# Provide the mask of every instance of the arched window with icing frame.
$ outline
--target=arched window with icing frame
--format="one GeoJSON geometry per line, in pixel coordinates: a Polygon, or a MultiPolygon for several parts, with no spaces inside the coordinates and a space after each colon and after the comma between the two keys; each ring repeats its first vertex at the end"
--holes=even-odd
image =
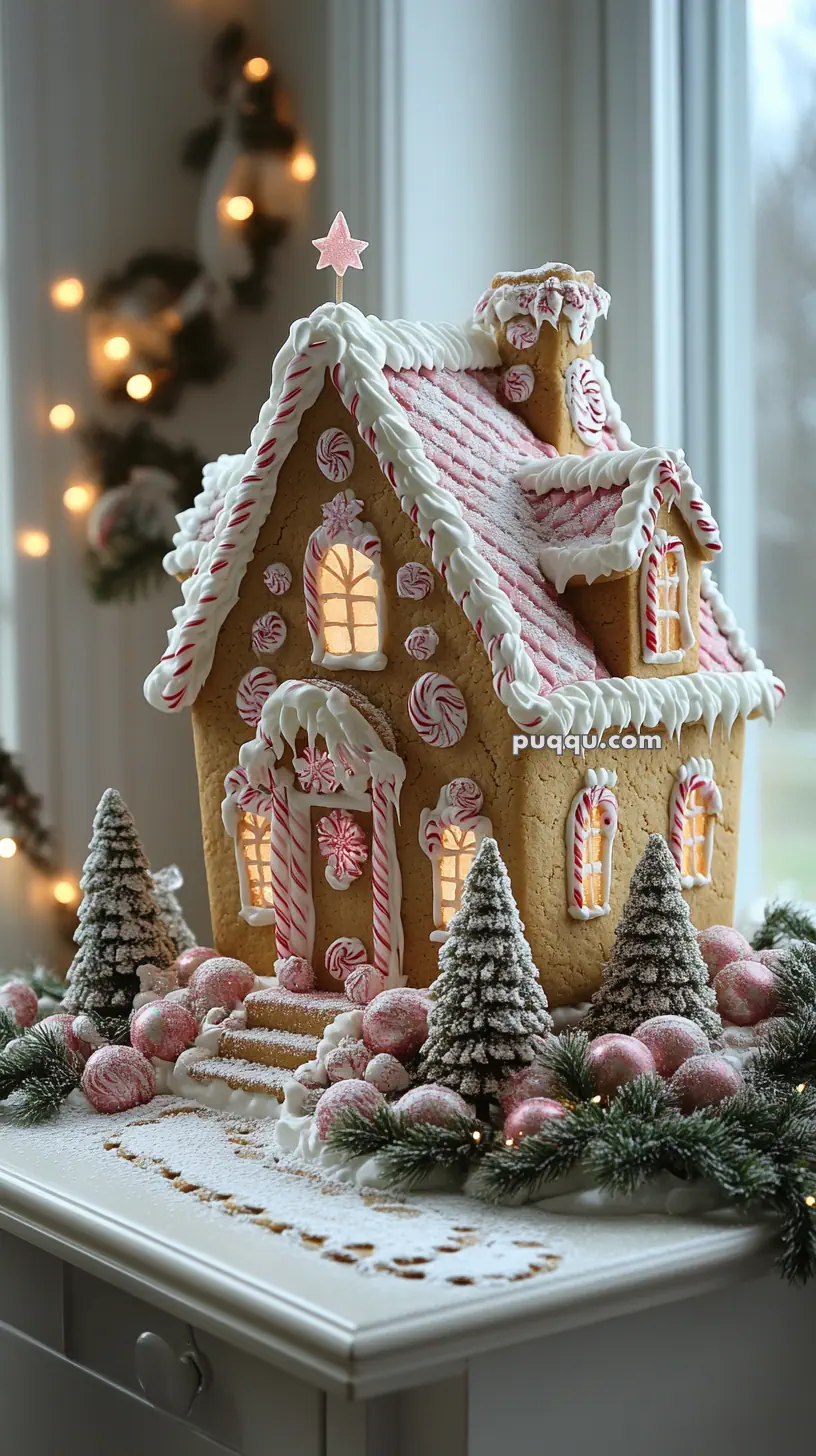
{"type": "Polygon", "coordinates": [[[617,781],[616,771],[602,769],[586,771],[583,785],[573,799],[568,812],[566,827],[566,884],[568,913],[575,919],[587,920],[609,914],[614,840],[618,825],[618,804],[613,790],[617,781]]]}
{"type": "Polygon", "coordinates": [[[358,520],[363,504],[349,491],[340,493],[322,508],[324,521],[309,538],[304,563],[304,586],[307,620],[312,643],[312,662],[325,668],[352,668],[371,671],[381,670],[387,662],[383,649],[385,626],[385,605],[380,557],[380,540],[371,524],[358,520]]]}
{"type": "Polygon", "coordinates": [[[465,881],[482,839],[492,834],[491,820],[482,814],[483,796],[477,784],[471,779],[456,779],[443,786],[434,810],[424,809],[420,816],[420,845],[432,864],[433,924],[429,939],[442,942],[447,938],[451,921],[460,907],[465,881]]]}

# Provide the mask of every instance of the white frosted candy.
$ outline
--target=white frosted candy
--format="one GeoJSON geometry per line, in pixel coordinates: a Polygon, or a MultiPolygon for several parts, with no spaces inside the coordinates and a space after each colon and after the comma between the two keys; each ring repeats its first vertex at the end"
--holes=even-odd
{"type": "Polygon", "coordinates": [[[355,454],[353,442],[345,431],[338,428],[331,428],[324,431],[318,439],[316,449],[316,460],[321,473],[332,482],[338,483],[347,480],[353,470],[355,454]]]}
{"type": "Polygon", "coordinates": [[[278,612],[274,611],[266,612],[254,622],[251,632],[251,644],[254,651],[259,654],[271,654],[277,651],[283,643],[286,637],[286,624],[278,612]]]}
{"type": "Polygon", "coordinates": [[[516,364],[510,366],[503,372],[500,382],[500,391],[503,397],[514,404],[526,401],[532,394],[535,383],[535,377],[532,368],[526,364],[516,364]]]}
{"type": "Polygon", "coordinates": [[[533,347],[536,343],[538,336],[538,329],[532,319],[520,314],[518,317],[509,321],[505,328],[505,336],[512,347],[522,350],[533,347]]]}
{"type": "Polygon", "coordinates": [[[569,365],[565,377],[565,387],[567,406],[575,432],[584,443],[594,448],[601,443],[603,429],[606,423],[607,415],[600,384],[589,361],[579,357],[569,365]]]}
{"type": "Polygon", "coordinates": [[[438,634],[432,625],[421,625],[412,629],[405,641],[406,651],[416,660],[428,660],[433,657],[437,649],[439,640],[438,634]]]}
{"type": "Polygon", "coordinates": [[[269,565],[265,568],[263,577],[266,588],[272,596],[281,596],[286,594],[292,586],[292,574],[288,566],[283,563],[277,562],[269,565]]]}
{"type": "Polygon", "coordinates": [[[73,1018],[72,1027],[72,1034],[79,1042],[84,1043],[93,1048],[97,1048],[107,1044],[107,1038],[103,1036],[90,1016],[85,1013],[81,1013],[73,1018]]]}
{"type": "Polygon", "coordinates": [[[434,583],[433,573],[425,566],[416,562],[409,562],[399,568],[397,574],[397,593],[400,598],[419,600],[423,599],[432,593],[434,583]]]}
{"type": "Polygon", "coordinates": [[[347,997],[357,1005],[366,1005],[370,1002],[386,988],[386,976],[372,965],[364,962],[353,967],[345,977],[344,990],[347,997]]]}
{"type": "Polygon", "coordinates": [[[326,951],[324,960],[325,968],[333,978],[343,981],[354,968],[366,962],[367,958],[367,951],[362,941],[355,937],[339,937],[330,944],[326,951]]]}
{"type": "Polygon", "coordinates": [[[403,1065],[393,1056],[388,1053],[381,1053],[372,1057],[365,1068],[364,1079],[380,1090],[384,1094],[408,1089],[412,1084],[411,1076],[403,1065]]]}
{"type": "Polygon", "coordinates": [[[307,993],[313,990],[316,984],[314,971],[308,960],[303,957],[295,956],[290,956],[275,962],[275,967],[278,983],[282,988],[295,993],[307,993]]]}
{"type": "Polygon", "coordinates": [[[326,1088],[329,1084],[329,1076],[325,1064],[316,1059],[300,1065],[293,1074],[295,1080],[304,1087],[309,1089],[326,1088]]]}
{"type": "Polygon", "coordinates": [[[359,1079],[363,1077],[371,1057],[371,1053],[363,1041],[344,1038],[342,1042],[326,1056],[324,1065],[330,1083],[350,1079],[359,1079]]]}
{"type": "Polygon", "coordinates": [[[453,746],[462,739],[467,728],[468,718],[467,706],[460,690],[450,679],[439,673],[429,672],[423,674],[412,687],[408,701],[408,714],[413,726],[424,742],[431,746],[442,748],[453,746]]]}
{"type": "Polygon", "coordinates": [[[263,667],[256,667],[247,672],[241,680],[238,687],[236,701],[240,716],[250,727],[257,727],[260,721],[264,705],[277,684],[277,679],[270,669],[263,667]]]}

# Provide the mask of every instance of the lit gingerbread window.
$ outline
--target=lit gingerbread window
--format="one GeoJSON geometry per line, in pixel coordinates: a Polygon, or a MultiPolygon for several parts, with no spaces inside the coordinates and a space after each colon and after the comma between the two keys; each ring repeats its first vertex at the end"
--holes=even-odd
{"type": "Polygon", "coordinates": [[[239,766],[229,772],[225,780],[225,795],[222,805],[222,818],[225,830],[234,843],[242,919],[254,927],[275,924],[272,866],[272,836],[275,819],[275,788],[268,775],[260,786],[250,785],[245,768],[239,766]]]}
{"type": "Polygon", "coordinates": [[[238,841],[242,886],[242,904],[249,909],[268,909],[274,911],[271,868],[270,824],[268,820],[244,810],[238,822],[238,841]]]}
{"type": "Polygon", "coordinates": [[[567,816],[566,841],[567,909],[571,917],[584,920],[609,914],[614,840],[618,824],[618,804],[613,790],[616,784],[616,771],[589,769],[586,773],[583,787],[574,797],[567,816]]]}
{"type": "Polygon", "coordinates": [[[722,811],[722,796],[715,781],[712,762],[708,759],[690,758],[677,772],[673,786],[670,809],[670,846],[679,871],[683,889],[711,883],[715,830],[716,822],[722,811]]]}
{"type": "Polygon", "coordinates": [[[641,640],[643,662],[659,664],[680,662],[694,640],[688,605],[688,570],[683,543],[663,530],[656,530],[643,559],[640,571],[641,640]]]}
{"type": "Polygon", "coordinates": [[[420,816],[420,845],[431,861],[433,878],[433,928],[430,939],[439,941],[446,940],[450,923],[460,906],[465,881],[479,845],[484,837],[492,834],[492,822],[481,813],[483,798],[480,788],[473,780],[463,778],[452,781],[441,788],[435,809],[424,809],[420,816]]]}
{"type": "Polygon", "coordinates": [[[324,522],[309,538],[304,565],[304,585],[307,619],[313,647],[312,662],[326,667],[378,670],[387,665],[382,649],[384,633],[384,610],[379,538],[369,524],[358,519],[363,505],[350,490],[339,494],[322,507],[324,522]]]}

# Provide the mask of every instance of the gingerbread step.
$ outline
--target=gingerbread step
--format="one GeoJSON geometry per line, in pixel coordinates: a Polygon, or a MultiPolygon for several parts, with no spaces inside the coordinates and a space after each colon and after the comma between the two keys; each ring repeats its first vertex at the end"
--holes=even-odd
{"type": "Polygon", "coordinates": [[[268,1066],[236,1058],[213,1057],[201,1060],[190,1067],[189,1074],[192,1080],[203,1083],[224,1082],[231,1088],[243,1090],[251,1094],[259,1093],[276,1098],[279,1102],[283,1102],[285,1086],[292,1081],[292,1071],[286,1068],[268,1066]]]}
{"type": "Polygon", "coordinates": [[[294,1069],[316,1057],[320,1038],[315,1035],[261,1027],[246,1030],[224,1031],[219,1046],[219,1058],[236,1058],[273,1067],[294,1069]]]}
{"type": "Polygon", "coordinates": [[[281,988],[273,988],[251,993],[244,1002],[247,1017],[247,1029],[266,1028],[321,1037],[327,1026],[342,1012],[353,1010],[354,1006],[342,992],[295,993],[281,988]]]}

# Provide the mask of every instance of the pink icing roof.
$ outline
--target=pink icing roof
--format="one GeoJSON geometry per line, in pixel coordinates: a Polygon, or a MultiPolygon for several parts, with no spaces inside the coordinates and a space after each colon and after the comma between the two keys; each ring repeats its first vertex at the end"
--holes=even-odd
{"type": "Polygon", "coordinates": [[[610,539],[625,486],[624,485],[601,489],[593,493],[588,486],[574,492],[556,489],[543,496],[529,492],[530,506],[537,525],[539,540],[561,545],[580,540],[583,545],[599,544],[610,539]]]}
{"type": "Polygon", "coordinates": [[[701,597],[699,616],[699,667],[705,671],[740,672],[744,670],[744,665],[734,655],[729,647],[728,640],[717,624],[710,602],[705,597],[701,597]]]}
{"type": "Polygon", "coordinates": [[[495,397],[497,371],[406,370],[399,373],[385,370],[392,395],[404,409],[424,445],[426,456],[440,472],[440,485],[454,497],[522,623],[522,638],[541,679],[541,691],[544,696],[569,683],[609,676],[587,635],[539,569],[538,558],[539,534],[534,508],[513,478],[521,458],[546,453],[527,426],[495,397]]]}

